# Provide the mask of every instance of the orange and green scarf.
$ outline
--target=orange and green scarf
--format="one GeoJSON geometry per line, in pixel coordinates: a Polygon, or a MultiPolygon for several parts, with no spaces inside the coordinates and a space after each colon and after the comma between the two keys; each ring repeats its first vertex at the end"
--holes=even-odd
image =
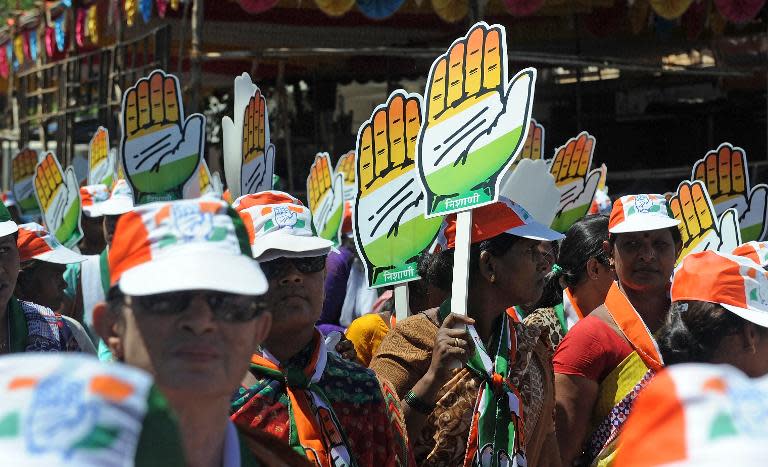
{"type": "Polygon", "coordinates": [[[327,348],[320,332],[316,330],[313,340],[314,347],[312,356],[306,367],[302,368],[291,367],[283,368],[275,357],[265,350],[261,354],[254,354],[251,359],[250,370],[256,376],[281,382],[285,385],[290,402],[288,406],[289,420],[289,444],[297,452],[306,457],[314,464],[321,467],[356,467],[357,463],[352,456],[347,437],[322,388],[318,384],[324,372],[327,360],[327,348]]]}
{"type": "MultiPolygon", "coordinates": [[[[493,352],[493,358],[489,355],[473,325],[467,327],[473,341],[475,350],[466,364],[468,370],[484,381],[480,387],[472,419],[463,467],[474,467],[525,466],[526,462],[523,450],[523,402],[518,390],[510,381],[510,372],[516,357],[516,332],[513,324],[517,321],[517,314],[511,309],[501,316],[498,334],[492,337],[489,347],[493,352]]],[[[450,303],[448,299],[441,305],[439,313],[442,322],[450,312],[450,303]]]]}

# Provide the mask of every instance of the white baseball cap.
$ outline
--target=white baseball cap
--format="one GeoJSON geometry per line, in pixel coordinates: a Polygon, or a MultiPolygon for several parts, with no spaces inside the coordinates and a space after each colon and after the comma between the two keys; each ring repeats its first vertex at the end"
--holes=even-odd
{"type": "Polygon", "coordinates": [[[234,201],[233,206],[241,216],[248,232],[254,258],[260,261],[268,261],[281,257],[310,257],[328,254],[333,248],[333,242],[319,237],[314,233],[310,210],[296,198],[286,193],[278,191],[265,191],[254,194],[243,195],[234,201]]]}
{"type": "Polygon", "coordinates": [[[75,252],[64,246],[40,224],[34,223],[27,223],[18,226],[18,231],[17,246],[21,262],[32,260],[36,260],[59,264],[66,264],[79,263],[85,261],[86,257],[75,252]]]}
{"type": "Polygon", "coordinates": [[[678,226],[681,222],[670,216],[666,200],[663,195],[655,194],[624,195],[614,202],[609,221],[609,233],[618,234],[618,233],[641,232],[663,229],[678,226]]]}

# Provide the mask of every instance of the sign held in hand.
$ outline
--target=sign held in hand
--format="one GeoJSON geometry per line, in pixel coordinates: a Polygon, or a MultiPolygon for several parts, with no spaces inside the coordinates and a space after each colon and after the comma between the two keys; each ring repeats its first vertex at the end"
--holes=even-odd
{"type": "Polygon", "coordinates": [[[581,132],[578,136],[570,139],[562,146],[557,149],[550,170],[560,191],[560,206],[551,227],[558,232],[565,232],[572,224],[586,215],[594,198],[600,179],[601,173],[600,169],[590,170],[596,141],[595,137],[586,132],[581,132]]]}
{"type": "Polygon", "coordinates": [[[14,156],[12,162],[12,179],[13,183],[12,188],[13,194],[22,213],[26,214],[39,212],[39,206],[34,191],[34,182],[35,169],[38,162],[38,156],[37,152],[29,148],[25,148],[14,156]]]}
{"type": "Polygon", "coordinates": [[[344,207],[343,190],[343,174],[334,174],[329,153],[318,153],[310,169],[310,173],[307,179],[307,195],[313,223],[318,236],[333,241],[337,247],[340,243],[340,233],[342,224],[344,207]]]}
{"type": "Polygon", "coordinates": [[[479,22],[472,27],[466,35],[456,40],[446,52],[435,60],[430,71],[425,92],[425,110],[417,145],[417,162],[422,186],[427,197],[426,212],[428,217],[467,210],[497,201],[500,178],[523,147],[530,119],[537,71],[527,67],[508,80],[506,34],[503,26],[479,22]]]}
{"type": "Polygon", "coordinates": [[[126,91],[123,98],[121,116],[121,159],[127,179],[132,187],[137,205],[154,201],[178,199],[182,198],[182,188],[198,168],[204,149],[205,117],[201,114],[195,114],[185,117],[178,78],[161,70],[155,70],[147,77],[139,79],[137,83],[126,91]]]}
{"type": "Polygon", "coordinates": [[[681,221],[679,227],[683,243],[683,247],[677,261],[677,265],[689,254],[708,250],[719,251],[729,253],[741,243],[741,238],[738,221],[738,215],[735,209],[727,209],[718,217],[705,185],[700,180],[692,181],[685,181],[681,182],[676,193],[670,198],[669,203],[670,210],[674,218],[681,221]]]}
{"type": "Polygon", "coordinates": [[[104,184],[111,189],[113,182],[113,178],[116,161],[115,160],[116,153],[110,150],[108,129],[100,126],[92,138],[89,145],[89,151],[88,164],[89,168],[87,182],[88,185],[104,184]]]}
{"type": "Polygon", "coordinates": [[[425,196],[419,184],[415,161],[416,155],[416,144],[421,123],[421,96],[398,90],[391,94],[386,103],[378,106],[370,118],[359,129],[357,141],[357,197],[352,215],[357,247],[364,262],[370,287],[376,287],[407,282],[419,278],[416,261],[419,254],[434,242],[442,222],[442,217],[425,218],[425,196]]]}
{"type": "Polygon", "coordinates": [[[81,217],[81,203],[78,183],[74,170],[70,165],[64,172],[54,153],[48,152],[36,166],[34,181],[35,195],[41,210],[43,221],[49,232],[53,234],[60,243],[70,248],[76,245],[83,236],[80,223],[81,217]]]}
{"type": "Polygon", "coordinates": [[[726,142],[721,144],[717,149],[708,152],[705,156],[694,164],[692,172],[692,180],[701,180],[706,187],[717,215],[721,215],[731,207],[737,210],[742,240],[746,242],[765,239],[768,234],[768,212],[766,207],[768,195],[768,185],[762,184],[750,186],[750,182],[746,154],[745,150],[726,142]]]}
{"type": "Polygon", "coordinates": [[[234,199],[242,195],[271,190],[273,181],[275,153],[275,146],[271,143],[268,113],[265,97],[259,88],[252,81],[248,73],[244,73],[235,78],[234,120],[226,115],[222,120],[224,163],[226,181],[234,199]]]}

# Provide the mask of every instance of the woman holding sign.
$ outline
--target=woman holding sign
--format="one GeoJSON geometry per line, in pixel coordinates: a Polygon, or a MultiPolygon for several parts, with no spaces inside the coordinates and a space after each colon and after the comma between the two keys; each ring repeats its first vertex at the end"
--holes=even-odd
{"type": "Polygon", "coordinates": [[[652,335],[663,323],[669,309],[669,281],[682,246],[679,222],[670,216],[664,196],[640,194],[622,197],[614,203],[608,226],[609,239],[603,244],[618,280],[611,285],[603,304],[577,323],[566,335],[554,356],[555,382],[557,398],[556,415],[558,438],[563,465],[572,465],[577,460],[594,465],[611,465],[616,454],[616,441],[619,431],[637,393],[664,364],[652,335]]]}
{"type": "MultiPolygon", "coordinates": [[[[526,458],[529,465],[559,464],[552,417],[554,397],[550,355],[542,339],[548,334],[520,322],[512,307],[517,304],[535,303],[541,295],[548,264],[538,247],[540,242],[561,239],[562,235],[537,222],[517,204],[502,197],[500,202],[474,209],[470,254],[468,316],[450,313],[450,298],[440,306],[417,314],[398,323],[385,338],[371,364],[378,375],[391,383],[401,398],[417,463],[422,466],[445,465],[485,465],[490,456],[500,461],[526,458]],[[493,358],[495,362],[493,377],[487,377],[486,370],[493,358]],[[509,396],[501,399],[488,396],[500,390],[509,396]],[[456,361],[464,365],[457,369],[456,361]]],[[[428,279],[442,288],[450,290],[457,218],[450,215],[443,224],[439,238],[442,250],[436,257],[428,279]]]]}

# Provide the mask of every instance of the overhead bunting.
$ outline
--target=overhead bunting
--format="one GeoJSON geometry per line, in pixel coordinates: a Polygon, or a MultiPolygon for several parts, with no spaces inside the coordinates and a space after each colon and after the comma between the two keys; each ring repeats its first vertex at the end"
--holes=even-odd
{"type": "Polygon", "coordinates": [[[378,20],[385,19],[391,16],[401,7],[405,0],[357,0],[357,4],[360,11],[369,18],[378,20]]]}
{"type": "Polygon", "coordinates": [[[724,18],[729,21],[737,24],[741,24],[750,21],[756,17],[765,4],[767,0],[713,0],[717,9],[724,18]]]}
{"type": "Polygon", "coordinates": [[[459,21],[466,17],[469,11],[468,0],[432,0],[432,6],[436,14],[444,21],[450,23],[454,23],[459,21]]]}
{"type": "Polygon", "coordinates": [[[673,20],[678,18],[683,15],[693,1],[691,0],[650,0],[650,4],[656,14],[661,17],[668,20],[673,20]]]}
{"type": "Polygon", "coordinates": [[[270,9],[276,5],[278,0],[237,0],[241,7],[247,12],[251,14],[257,14],[266,11],[270,9]]]}
{"type": "Polygon", "coordinates": [[[504,0],[504,4],[508,11],[514,16],[522,17],[529,16],[537,12],[544,4],[546,0],[504,0]]]}
{"type": "Polygon", "coordinates": [[[319,9],[329,16],[335,17],[343,15],[351,9],[355,4],[355,0],[314,0],[319,9]]]}

